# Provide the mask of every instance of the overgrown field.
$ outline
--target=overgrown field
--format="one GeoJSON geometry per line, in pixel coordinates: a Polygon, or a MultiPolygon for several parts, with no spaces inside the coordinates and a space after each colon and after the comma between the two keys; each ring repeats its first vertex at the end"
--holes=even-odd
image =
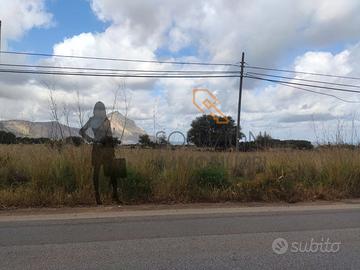
{"type": "MultiPolygon", "coordinates": [[[[247,153],[223,152],[204,152],[191,150],[151,149],[121,149],[117,150],[117,157],[126,157],[129,177],[119,180],[119,195],[124,203],[165,202],[194,202],[205,201],[209,202],[228,201],[280,201],[293,202],[320,199],[331,200],[336,199],[360,197],[360,150],[354,150],[338,148],[306,151],[285,150],[247,153]]],[[[69,205],[89,205],[94,204],[91,161],[91,146],[85,145],[80,147],[68,146],[60,150],[44,145],[0,145],[0,207],[54,206],[69,205]]],[[[111,203],[109,182],[103,174],[100,179],[102,196],[105,203],[111,203]]]]}

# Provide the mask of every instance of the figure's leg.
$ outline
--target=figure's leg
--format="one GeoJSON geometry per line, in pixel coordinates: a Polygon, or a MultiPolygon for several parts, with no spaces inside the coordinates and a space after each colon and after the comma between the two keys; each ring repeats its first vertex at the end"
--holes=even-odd
{"type": "Polygon", "coordinates": [[[96,203],[99,205],[103,204],[102,203],[100,198],[99,187],[99,181],[100,167],[99,165],[95,165],[94,167],[93,178],[93,182],[95,194],[96,203]]]}
{"type": "Polygon", "coordinates": [[[114,201],[118,203],[120,202],[119,200],[117,186],[117,180],[116,176],[115,176],[112,174],[110,179],[111,181],[112,186],[113,190],[112,198],[113,200],[114,201]]]}

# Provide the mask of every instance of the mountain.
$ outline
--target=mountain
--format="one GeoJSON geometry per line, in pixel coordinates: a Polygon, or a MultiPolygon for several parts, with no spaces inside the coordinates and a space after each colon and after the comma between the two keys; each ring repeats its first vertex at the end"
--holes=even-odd
{"type": "Polygon", "coordinates": [[[6,120],[4,121],[0,121],[0,129],[14,134],[18,137],[23,137],[38,138],[42,137],[47,138],[61,138],[61,130],[64,137],[73,136],[78,136],[79,129],[60,124],[60,127],[57,122],[53,121],[47,122],[35,122],[20,120],[6,120]]]}
{"type": "MultiPolygon", "coordinates": [[[[38,138],[42,137],[47,138],[61,138],[61,132],[64,137],[75,136],[79,136],[79,128],[71,127],[59,123],[55,121],[43,122],[35,122],[20,120],[5,120],[0,122],[0,129],[14,134],[18,137],[23,137],[38,138]]],[[[127,144],[132,144],[137,143],[140,135],[147,134],[144,130],[137,126],[133,120],[127,118],[125,122],[125,116],[118,112],[114,112],[107,115],[110,121],[114,137],[121,137],[124,125],[125,125],[124,133],[122,139],[122,143],[127,144]]]]}
{"type": "Polygon", "coordinates": [[[122,134],[124,125],[125,125],[124,133],[122,138],[122,142],[125,144],[133,144],[138,142],[140,134],[141,135],[147,134],[146,133],[142,128],[138,127],[134,121],[128,118],[127,117],[125,122],[125,117],[120,113],[116,111],[115,112],[108,114],[108,119],[110,120],[113,134],[114,137],[116,137],[120,138],[122,134]]]}

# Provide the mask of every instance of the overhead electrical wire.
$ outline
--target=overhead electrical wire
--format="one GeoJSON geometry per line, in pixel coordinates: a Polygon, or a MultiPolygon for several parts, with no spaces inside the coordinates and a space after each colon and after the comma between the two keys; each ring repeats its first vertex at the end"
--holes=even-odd
{"type": "MultiPolygon", "coordinates": [[[[321,95],[328,96],[339,100],[348,103],[360,103],[360,99],[359,101],[354,101],[345,99],[332,94],[321,92],[316,91],[309,89],[304,88],[297,86],[292,85],[287,82],[282,82],[278,81],[280,82],[274,82],[274,83],[278,84],[292,88],[308,92],[321,95]]],[[[265,77],[264,80],[269,81],[265,77]]],[[[272,80],[270,81],[273,82],[272,80]]],[[[316,87],[315,85],[314,87],[316,87]]]]}
{"type": "Polygon", "coordinates": [[[239,74],[239,71],[235,71],[231,70],[228,71],[224,70],[160,70],[138,69],[125,69],[107,68],[103,68],[81,67],[65,66],[43,65],[38,65],[20,64],[0,63],[0,66],[11,67],[16,67],[29,68],[40,69],[38,68],[45,69],[58,69],[67,70],[65,69],[72,70],[80,70],[103,71],[107,71],[130,72],[137,72],[160,73],[181,73],[179,74],[186,73],[184,74],[191,73],[204,73],[209,74],[216,73],[223,74],[221,73],[228,74],[239,74]]]}
{"type": "Polygon", "coordinates": [[[274,71],[287,73],[302,74],[307,75],[322,76],[327,77],[338,78],[354,80],[360,80],[360,77],[346,76],[337,75],[329,74],[318,73],[312,72],[299,71],[282,69],[270,68],[257,66],[245,65],[244,68],[247,69],[254,69],[270,71],[274,71]]]}
{"type": "MultiPolygon", "coordinates": [[[[240,78],[239,70],[165,70],[143,69],[128,69],[106,68],[84,67],[45,65],[14,64],[8,63],[0,63],[0,73],[10,73],[29,74],[48,75],[71,76],[104,77],[117,77],[140,78],[240,78]],[[57,69],[61,71],[53,71],[57,69]]],[[[359,91],[344,88],[332,87],[330,86],[339,86],[355,88],[360,88],[360,85],[347,84],[308,79],[296,78],[274,74],[261,73],[248,71],[243,77],[275,83],[300,90],[331,97],[350,103],[360,103],[360,101],[353,101],[344,99],[332,94],[312,90],[303,87],[317,88],[335,91],[354,93],[360,93],[359,91]],[[319,85],[313,84],[325,84],[329,86],[319,85]],[[285,80],[277,80],[279,79],[287,79],[285,80]]],[[[122,62],[166,64],[181,65],[221,66],[234,67],[239,68],[240,64],[222,63],[192,62],[133,59],[106,57],[84,56],[72,55],[54,54],[8,51],[0,51],[0,53],[5,54],[21,55],[45,57],[52,57],[78,59],[116,61],[122,62]]],[[[360,80],[360,77],[355,77],[334,75],[310,72],[271,68],[256,66],[251,66],[246,63],[244,69],[256,69],[260,70],[299,74],[356,80],[360,80]]]]}
{"type": "Polygon", "coordinates": [[[237,64],[225,63],[215,63],[203,62],[171,61],[154,60],[134,59],[119,58],[109,57],[103,57],[87,56],[69,55],[57,54],[37,53],[27,52],[5,51],[0,51],[0,55],[1,54],[25,55],[30,56],[51,57],[64,58],[80,59],[95,60],[114,61],[125,62],[148,63],[166,64],[185,65],[191,65],[214,66],[228,66],[239,67],[241,66],[237,64]]]}
{"type": "Polygon", "coordinates": [[[258,77],[257,76],[245,75],[244,77],[248,78],[253,79],[271,82],[278,83],[284,83],[292,85],[301,86],[305,86],[318,88],[330,90],[335,91],[345,92],[356,93],[360,94],[360,91],[348,89],[331,87],[325,86],[308,84],[293,82],[291,82],[280,80],[271,79],[258,77]]]}
{"type": "Polygon", "coordinates": [[[262,73],[252,72],[247,72],[247,74],[251,75],[260,76],[271,77],[275,78],[288,79],[299,81],[302,81],[315,83],[319,83],[331,85],[343,86],[356,88],[360,88],[360,85],[356,85],[339,83],[329,82],[316,80],[297,78],[291,77],[278,75],[262,73]]]}
{"type": "Polygon", "coordinates": [[[358,101],[347,100],[339,97],[335,95],[321,92],[316,91],[292,85],[290,85],[286,83],[278,83],[278,84],[293,88],[300,90],[317,94],[327,96],[332,97],[344,102],[349,103],[360,103],[360,100],[358,101]]]}
{"type": "Polygon", "coordinates": [[[51,75],[56,75],[77,76],[100,77],[117,77],[140,78],[222,78],[239,77],[239,75],[226,74],[222,75],[211,75],[201,74],[195,75],[191,74],[187,75],[166,75],[168,74],[163,75],[153,74],[139,74],[123,73],[125,74],[117,73],[101,73],[79,72],[70,72],[38,70],[31,70],[9,69],[0,69],[0,73],[11,73],[28,74],[51,75]]]}

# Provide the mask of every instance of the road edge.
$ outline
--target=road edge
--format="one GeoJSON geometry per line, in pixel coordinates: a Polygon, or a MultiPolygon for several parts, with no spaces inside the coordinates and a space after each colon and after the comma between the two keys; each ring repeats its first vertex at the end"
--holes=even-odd
{"type": "Polygon", "coordinates": [[[360,210],[360,200],[352,200],[352,201],[307,203],[303,204],[256,204],[251,205],[231,204],[227,203],[221,204],[168,205],[159,210],[159,206],[133,206],[128,207],[116,206],[112,206],[85,208],[69,208],[63,213],[64,209],[59,208],[49,209],[24,209],[11,211],[11,210],[0,211],[0,222],[31,221],[56,220],[86,219],[101,218],[141,217],[150,216],[164,216],[187,215],[227,214],[266,213],[285,212],[308,211],[341,210],[360,210]]]}

